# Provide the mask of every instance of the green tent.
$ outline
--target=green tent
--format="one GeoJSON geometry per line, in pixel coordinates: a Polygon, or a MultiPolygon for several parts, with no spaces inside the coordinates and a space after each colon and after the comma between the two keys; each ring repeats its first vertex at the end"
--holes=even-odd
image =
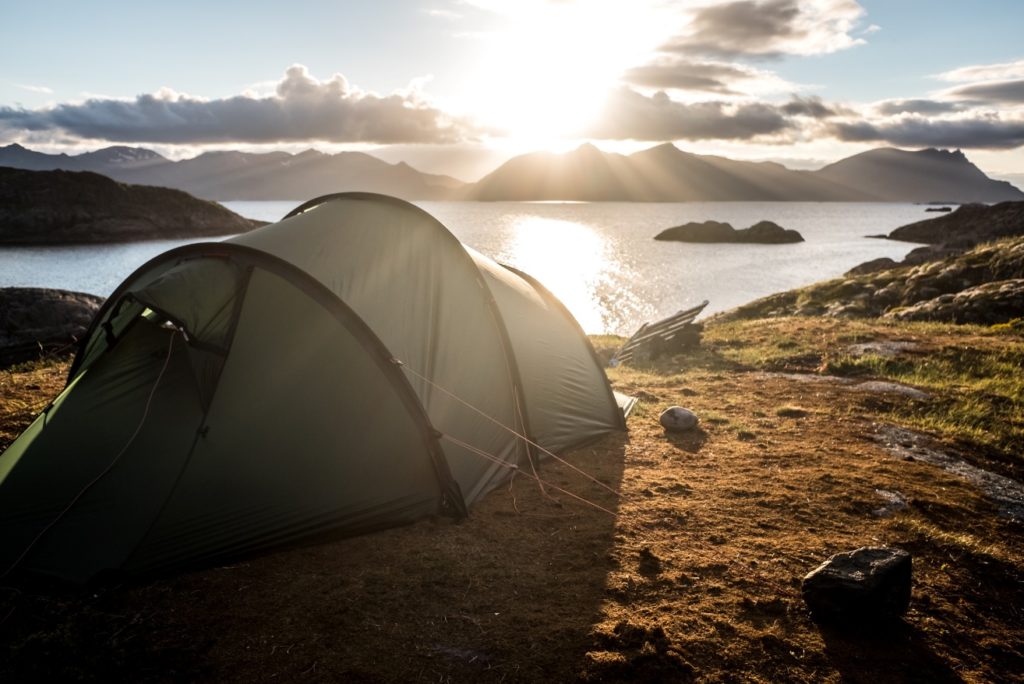
{"type": "Polygon", "coordinates": [[[10,567],[82,582],[106,572],[148,572],[208,563],[257,551],[402,524],[436,513],[463,515],[469,505],[543,453],[517,434],[554,453],[625,427],[623,413],[585,336],[567,310],[533,278],[469,250],[428,213],[410,204],[378,195],[348,192],[307,202],[279,222],[220,243],[201,243],[170,250],[140,267],[106,301],[74,360],[66,389],[0,457],[0,573],[10,567]]]}

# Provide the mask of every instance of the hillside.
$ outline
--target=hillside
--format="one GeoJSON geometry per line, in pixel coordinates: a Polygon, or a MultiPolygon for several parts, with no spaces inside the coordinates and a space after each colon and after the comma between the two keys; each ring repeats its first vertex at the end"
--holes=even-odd
{"type": "Polygon", "coordinates": [[[534,153],[515,157],[465,190],[464,198],[478,200],[673,201],[921,201],[948,198],[953,201],[985,202],[1024,199],[1024,193],[1003,181],[990,180],[960,152],[952,153],[928,149],[916,152],[887,149],[875,150],[843,160],[817,171],[793,171],[777,163],[736,161],[721,157],[689,154],[668,143],[626,156],[603,152],[588,144],[566,154],[534,153]]]}
{"type": "Polygon", "coordinates": [[[218,236],[245,232],[263,223],[242,217],[214,202],[198,199],[178,190],[157,187],[126,185],[92,172],[32,171],[0,167],[0,244],[13,245],[122,242],[142,240],[218,236]]]}
{"type": "Polygon", "coordinates": [[[448,176],[424,174],[403,163],[390,164],[362,152],[345,152],[330,154],[309,150],[295,155],[283,152],[257,153],[230,151],[207,152],[190,159],[171,161],[148,149],[117,146],[79,155],[51,155],[32,151],[16,144],[0,147],[0,165],[37,170],[57,169],[96,172],[126,183],[176,188],[197,196],[214,200],[307,200],[317,196],[343,191],[363,191],[384,193],[407,199],[445,199],[462,186],[462,182],[448,176]]]}
{"type": "Polygon", "coordinates": [[[854,274],[802,288],[768,296],[719,315],[721,321],[786,316],[819,316],[849,318],[880,317],[897,320],[938,321],[955,323],[1002,324],[1024,317],[1024,237],[1016,237],[975,247],[965,252],[917,265],[905,265],[858,275],[854,274]]]}

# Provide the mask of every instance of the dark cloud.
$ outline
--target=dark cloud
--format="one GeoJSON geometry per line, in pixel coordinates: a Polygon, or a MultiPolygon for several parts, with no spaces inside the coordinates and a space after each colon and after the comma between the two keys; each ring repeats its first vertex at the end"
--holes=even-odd
{"type": "Polygon", "coordinates": [[[791,101],[779,107],[783,113],[790,116],[803,116],[818,119],[823,119],[835,116],[839,113],[837,109],[827,105],[818,97],[806,97],[794,96],[791,101]]]}
{"type": "Polygon", "coordinates": [[[271,97],[240,95],[222,99],[206,100],[169,92],[141,95],[130,101],[92,99],[80,104],[62,104],[51,108],[35,110],[0,107],[0,127],[30,132],[49,131],[87,138],[119,142],[180,143],[261,143],[303,141],[401,143],[450,143],[471,137],[467,128],[424,102],[414,92],[381,96],[353,89],[340,73],[323,83],[310,76],[305,67],[296,65],[289,68],[271,97]]]}
{"type": "Polygon", "coordinates": [[[611,94],[597,123],[588,130],[583,132],[584,136],[602,139],[663,140],[695,140],[706,139],[745,140],[782,133],[791,127],[791,123],[773,106],[759,103],[736,105],[720,102],[682,103],[671,100],[663,91],[648,97],[623,86],[611,94]]]}
{"type": "Polygon", "coordinates": [[[1009,121],[989,118],[946,120],[929,120],[921,118],[913,118],[887,123],[855,122],[836,122],[829,124],[829,132],[840,140],[850,142],[883,142],[906,147],[943,147],[994,149],[1011,149],[1024,145],[1024,121],[1009,121]]]}
{"type": "Polygon", "coordinates": [[[939,114],[955,112],[963,108],[958,103],[925,99],[903,99],[886,101],[877,105],[877,110],[882,114],[889,116],[901,114],[939,114]]]}
{"type": "Polygon", "coordinates": [[[966,100],[1001,103],[1024,103],[1024,79],[1019,80],[993,81],[972,84],[956,87],[944,93],[948,96],[966,100]]]}
{"type": "Polygon", "coordinates": [[[795,0],[772,0],[760,3],[749,0],[740,1],[705,7],[696,12],[691,23],[692,32],[688,36],[678,38],[665,46],[665,50],[726,56],[741,54],[753,54],[771,56],[779,54],[777,44],[781,39],[800,38],[794,24],[800,12],[795,0]]]}
{"type": "Polygon", "coordinates": [[[675,38],[661,48],[665,51],[726,57],[744,56],[775,57],[784,54],[812,54],[830,52],[857,44],[863,40],[853,38],[848,34],[865,11],[853,0],[739,0],[702,7],[694,12],[686,33],[675,38]]]}
{"type": "Polygon", "coordinates": [[[749,80],[756,77],[757,73],[734,64],[728,64],[708,62],[696,62],[674,59],[662,59],[650,64],[629,69],[623,74],[623,80],[634,85],[663,89],[676,89],[709,92],[721,94],[735,94],[729,84],[736,81],[749,80]]]}

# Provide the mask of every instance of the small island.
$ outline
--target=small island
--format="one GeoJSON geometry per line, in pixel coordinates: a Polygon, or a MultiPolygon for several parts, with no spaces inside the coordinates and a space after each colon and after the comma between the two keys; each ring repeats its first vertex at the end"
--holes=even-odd
{"type": "Polygon", "coordinates": [[[763,220],[745,229],[735,229],[728,223],[708,220],[704,222],[692,222],[667,229],[655,236],[654,240],[700,243],[741,243],[778,244],[804,242],[803,238],[798,231],[783,228],[771,221],[763,220]]]}

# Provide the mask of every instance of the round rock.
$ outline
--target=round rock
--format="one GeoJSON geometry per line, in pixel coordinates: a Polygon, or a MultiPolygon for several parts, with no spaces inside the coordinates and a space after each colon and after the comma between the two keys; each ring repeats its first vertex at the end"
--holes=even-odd
{"type": "Polygon", "coordinates": [[[673,432],[680,432],[690,430],[696,427],[699,421],[697,415],[690,410],[679,406],[672,406],[661,413],[659,420],[660,424],[668,431],[673,432]]]}

